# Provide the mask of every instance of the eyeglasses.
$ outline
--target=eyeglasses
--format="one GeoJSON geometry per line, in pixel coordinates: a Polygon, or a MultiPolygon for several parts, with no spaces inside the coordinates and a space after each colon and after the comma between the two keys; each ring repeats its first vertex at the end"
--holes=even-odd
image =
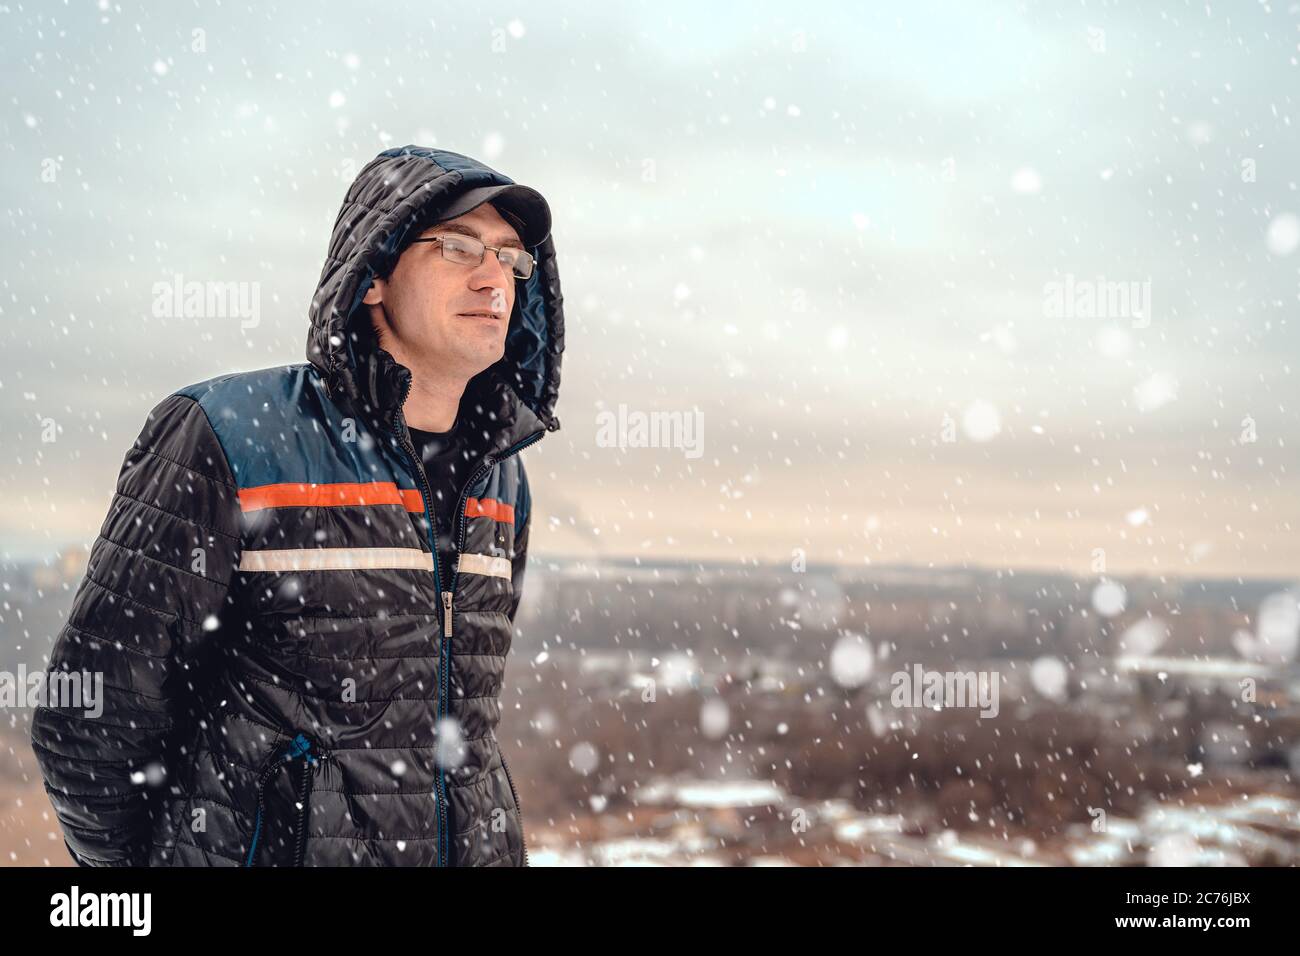
{"type": "Polygon", "coordinates": [[[482,261],[487,249],[495,252],[498,260],[517,279],[528,279],[532,274],[535,262],[530,254],[517,247],[501,247],[489,246],[472,237],[459,235],[444,236],[414,239],[412,243],[440,243],[444,259],[461,265],[478,266],[482,261]]]}

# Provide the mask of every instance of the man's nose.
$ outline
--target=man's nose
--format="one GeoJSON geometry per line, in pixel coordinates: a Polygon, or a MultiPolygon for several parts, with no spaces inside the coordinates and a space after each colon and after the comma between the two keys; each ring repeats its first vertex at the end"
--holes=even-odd
{"type": "Polygon", "coordinates": [[[502,299],[507,302],[513,289],[514,278],[512,272],[494,255],[489,252],[484,255],[483,260],[474,270],[471,276],[471,288],[478,290],[486,288],[493,290],[495,299],[497,289],[502,299]]]}
{"type": "Polygon", "coordinates": [[[484,283],[490,283],[504,289],[513,279],[512,274],[496,255],[489,251],[484,254],[482,261],[475,269],[473,276],[475,280],[484,283]]]}

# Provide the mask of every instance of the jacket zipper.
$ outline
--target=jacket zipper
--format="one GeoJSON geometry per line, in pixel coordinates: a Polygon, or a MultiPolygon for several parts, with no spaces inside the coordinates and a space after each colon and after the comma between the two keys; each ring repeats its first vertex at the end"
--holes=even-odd
{"type": "MultiPolygon", "coordinates": [[[[407,437],[403,438],[404,426],[403,406],[410,389],[409,378],[393,416],[393,423],[400,443],[421,483],[421,492],[434,575],[435,590],[441,594],[444,611],[443,637],[436,680],[438,688],[437,715],[436,724],[441,727],[443,708],[445,698],[442,690],[446,659],[451,618],[450,593],[441,592],[439,569],[440,560],[437,550],[435,520],[431,503],[431,494],[422,463],[407,432],[407,437]]],[[[436,794],[438,841],[438,866],[446,866],[446,853],[444,845],[446,811],[445,774],[440,765],[436,794]]]]}
{"type": "Polygon", "coordinates": [[[309,799],[312,769],[310,763],[304,761],[301,770],[298,793],[298,800],[300,808],[300,823],[296,837],[294,860],[294,867],[302,867],[304,863],[307,832],[310,823],[309,816],[309,799]]]}
{"type": "MultiPolygon", "coordinates": [[[[409,379],[393,415],[394,425],[403,449],[407,454],[421,482],[421,489],[435,578],[435,588],[440,594],[443,612],[443,642],[439,660],[438,687],[438,721],[440,725],[448,692],[450,639],[452,635],[453,606],[454,594],[459,573],[459,554],[463,551],[467,525],[465,502],[469,490],[484,474],[501,461],[512,456],[543,437],[547,431],[543,429],[507,449],[500,457],[487,456],[462,488],[454,514],[460,514],[459,533],[455,548],[457,559],[453,567],[450,590],[441,590],[439,570],[440,560],[436,544],[435,521],[431,505],[431,493],[422,463],[409,437],[402,439],[404,420],[403,406],[410,389],[409,379]]],[[[448,837],[446,825],[445,769],[440,764],[438,794],[439,866],[446,866],[447,849],[443,844],[448,837]]],[[[520,813],[522,843],[522,814],[520,813]]]]}

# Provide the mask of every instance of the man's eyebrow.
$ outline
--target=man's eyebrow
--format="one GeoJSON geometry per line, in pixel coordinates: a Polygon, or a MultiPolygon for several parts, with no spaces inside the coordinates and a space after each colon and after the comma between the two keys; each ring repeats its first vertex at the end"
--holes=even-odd
{"type": "MultiPolygon", "coordinates": [[[[442,231],[455,233],[472,237],[482,241],[486,242],[478,231],[462,224],[448,223],[437,225],[433,228],[442,231]]],[[[499,242],[490,244],[524,249],[523,243],[513,237],[504,238],[499,242]]]]}

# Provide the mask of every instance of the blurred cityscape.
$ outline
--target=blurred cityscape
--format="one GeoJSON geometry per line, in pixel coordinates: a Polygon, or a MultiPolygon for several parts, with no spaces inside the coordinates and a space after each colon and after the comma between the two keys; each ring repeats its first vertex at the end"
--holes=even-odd
{"type": "MultiPolygon", "coordinates": [[[[1099,575],[1091,579],[1008,570],[674,564],[532,556],[528,568],[497,734],[521,797],[532,865],[1293,865],[1300,862],[1300,673],[1296,661],[1300,591],[1293,580],[1201,580],[1099,575]],[[991,700],[932,700],[919,690],[923,674],[958,685],[962,675],[980,675],[996,687],[991,700]]],[[[54,563],[1,565],[0,671],[42,667],[84,570],[85,551],[69,551],[54,563]]],[[[0,860],[10,864],[65,865],[69,862],[27,744],[28,712],[12,706],[0,715],[0,860]]]]}

